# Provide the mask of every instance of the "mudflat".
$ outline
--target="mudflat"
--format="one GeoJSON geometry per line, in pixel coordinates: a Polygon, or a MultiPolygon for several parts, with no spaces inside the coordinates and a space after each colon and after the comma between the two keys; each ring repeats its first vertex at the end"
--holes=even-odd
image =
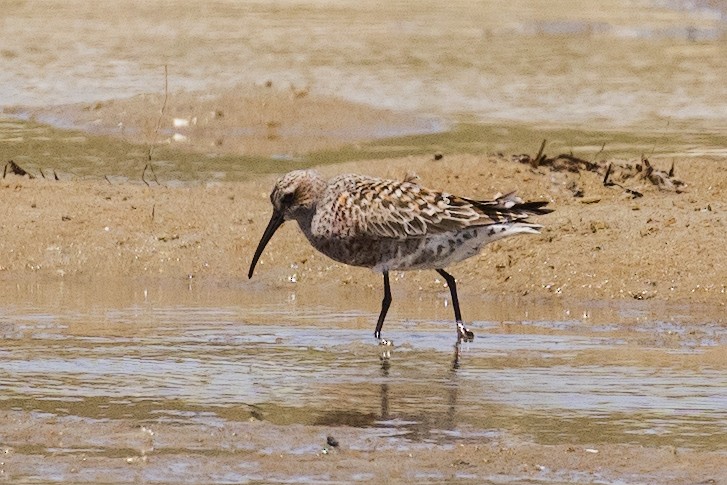
{"type": "Polygon", "coordinates": [[[725,161],[722,26],[708,8],[685,12],[629,2],[572,10],[572,1],[487,4],[473,12],[470,2],[395,3],[383,8],[339,2],[179,2],[162,4],[10,1],[2,9],[0,156],[0,334],[4,338],[0,358],[0,477],[15,483],[155,483],[330,482],[722,483],[727,475],[725,432],[727,262],[723,255],[727,177],[725,161]],[[535,219],[543,234],[513,237],[490,245],[479,256],[447,269],[457,278],[463,315],[476,335],[457,370],[451,364],[454,331],[448,290],[435,272],[392,273],[393,303],[383,333],[397,344],[386,356],[371,336],[382,295],[381,275],[332,262],[312,249],[292,222],[283,226],[265,250],[252,280],[246,279],[251,257],[270,215],[269,192],[282,172],[311,166],[327,177],[349,172],[399,179],[415,175],[427,187],[479,199],[515,190],[525,200],[547,200],[555,212],[535,219]]]}
{"type": "MultiPolygon", "coordinates": [[[[483,425],[484,416],[459,404],[445,385],[451,412],[431,421],[425,411],[408,416],[415,423],[425,423],[426,434],[454,428],[438,438],[392,438],[376,424],[397,416],[398,400],[422,399],[441,384],[436,376],[425,390],[408,382],[428,383],[432,376],[415,376],[402,363],[450,367],[442,353],[420,355],[410,350],[426,344],[408,341],[409,336],[429,335],[428,319],[450,320],[444,284],[433,271],[393,274],[394,304],[384,333],[405,344],[392,358],[391,368],[400,369],[401,384],[378,384],[347,408],[354,387],[323,386],[329,397],[341,396],[336,409],[323,410],[312,401],[313,422],[278,404],[251,405],[234,396],[200,408],[193,397],[174,403],[163,399],[150,407],[118,407],[112,388],[95,378],[83,384],[59,374],[62,392],[49,407],[19,389],[3,412],[4,475],[22,480],[40,476],[64,481],[123,482],[143,477],[169,483],[182,478],[219,482],[221,469],[234,480],[481,480],[514,479],[570,482],[637,479],[665,483],[716,482],[726,473],[723,449],[712,434],[725,424],[715,407],[719,392],[703,404],[709,416],[700,449],[663,439],[643,445],[624,438],[624,431],[587,437],[561,423],[562,439],[532,437],[513,414],[495,425],[483,425]],[[217,419],[169,424],[154,415],[165,409],[217,419]],[[103,399],[71,397],[84,389],[110,396],[103,399]],[[401,317],[421,322],[401,336],[401,317]],[[381,403],[363,419],[352,409],[369,408],[372,400],[381,403]],[[445,305],[425,315],[423,309],[444,298],[445,305]],[[328,435],[343,445],[334,448],[325,442],[328,435]],[[178,467],[194,467],[194,474],[180,473],[178,467]]],[[[595,363],[661,372],[725,372],[724,316],[726,269],[722,251],[727,180],[722,162],[706,159],[675,160],[675,176],[685,183],[677,191],[661,189],[646,179],[630,179],[621,185],[604,185],[602,174],[536,167],[517,157],[446,153],[440,161],[428,156],[358,161],[317,167],[325,175],[354,172],[400,179],[415,172],[425,186],[484,199],[514,189],[525,199],[548,200],[555,212],[535,219],[545,227],[540,235],[515,237],[489,245],[480,255],[449,269],[457,278],[465,318],[501,321],[498,327],[477,331],[476,349],[495,353],[498,333],[550,339],[607,338],[622,344],[593,353],[578,352],[573,368],[588,369],[595,363]],[[547,316],[581,314],[582,321],[564,332],[551,324],[536,328],[517,322],[538,317],[543,307],[547,316]],[[627,308],[649,318],[600,315],[604,308],[627,308]],[[696,352],[685,360],[672,354],[680,348],[696,352]],[[512,306],[504,315],[491,310],[499,305],[512,306]],[[651,322],[675,322],[650,329],[651,322]]],[[[121,309],[147,305],[147,287],[226,288],[228,305],[242,309],[236,320],[248,325],[292,296],[298,303],[281,314],[286,326],[317,340],[332,331],[372,333],[381,291],[381,275],[335,263],[312,250],[293,223],[284,225],[268,247],[251,282],[246,275],[252,254],[270,214],[269,192],[277,175],[262,175],[246,181],[183,184],[110,178],[57,180],[7,174],[1,183],[0,281],[14,300],[3,324],[10,338],[19,336],[10,358],[33,361],[55,355],[53,340],[46,342],[47,326],[17,332],[13,307],[80,321],[58,334],[86,348],[82,340],[137,335],[137,326],[98,327],[94,316],[100,307],[121,309]],[[369,312],[349,319],[293,322],[305,304],[369,312]],[[92,296],[105,286],[106,300],[92,296]],[[269,308],[249,314],[245,308],[269,308]]],[[[365,352],[343,336],[322,345],[329,357],[364,359],[349,364],[360,373],[361,362],[378,363],[373,337],[365,352]]],[[[525,347],[505,352],[513,372],[530,369],[540,352],[525,347]]],[[[252,369],[275,352],[255,345],[249,352],[221,357],[252,369]]],[[[465,349],[461,371],[503,365],[498,351],[489,358],[465,349]]],[[[175,343],[153,329],[171,325],[162,319],[144,332],[150,340],[130,352],[145,354],[144,345],[169,345],[170,356],[179,352],[175,343]]],[[[185,307],[192,301],[220,302],[182,290],[171,302],[185,307]]],[[[286,371],[293,373],[330,364],[316,357],[286,371]]],[[[375,383],[388,379],[388,367],[370,370],[375,383]]],[[[281,329],[271,345],[300,339],[281,329]]],[[[31,375],[25,378],[43,395],[46,384],[31,375]]],[[[213,339],[236,327],[212,326],[213,339]]],[[[156,371],[138,369],[138,379],[151,379],[156,371]]],[[[670,167],[665,160],[652,163],[667,172],[670,167]]],[[[59,347],[59,359],[76,362],[59,347]]],[[[104,346],[88,351],[97,359],[104,346]]],[[[232,376],[229,385],[247,387],[232,376]]],[[[175,382],[186,382],[190,376],[184,373],[175,382]]]]}
{"type": "MultiPolygon", "coordinates": [[[[464,293],[561,299],[647,299],[721,305],[725,302],[727,262],[721,255],[725,226],[723,215],[727,185],[727,169],[720,161],[705,159],[675,160],[675,175],[686,184],[679,192],[663,190],[642,178],[628,181],[643,196],[637,197],[618,186],[604,186],[602,175],[585,171],[578,173],[520,163],[504,156],[448,154],[437,162],[430,156],[361,161],[319,167],[326,176],[349,172],[399,179],[416,172],[422,185],[460,195],[485,198],[515,190],[523,199],[548,200],[555,212],[535,219],[544,226],[542,235],[511,238],[488,246],[480,255],[453,268],[464,293]]],[[[243,182],[214,182],[184,186],[100,180],[49,180],[8,175],[0,182],[3,210],[0,279],[140,277],[242,279],[271,211],[269,193],[278,175],[262,176],[243,182]]],[[[373,292],[380,277],[368,271],[337,264],[314,252],[292,223],[286,225],[264,253],[254,285],[337,287],[343,282],[373,292]]],[[[410,291],[442,289],[434,274],[423,273],[407,279],[401,284],[410,291]]],[[[667,161],[655,161],[667,172],[670,167],[667,161]]]]}

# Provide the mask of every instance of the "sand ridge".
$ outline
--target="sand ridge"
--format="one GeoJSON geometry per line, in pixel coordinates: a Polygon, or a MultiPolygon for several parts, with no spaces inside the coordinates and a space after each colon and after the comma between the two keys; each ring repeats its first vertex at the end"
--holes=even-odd
{"type": "MultiPolygon", "coordinates": [[[[644,185],[643,197],[635,199],[619,187],[605,187],[597,174],[556,172],[544,167],[533,168],[499,156],[446,154],[441,161],[420,157],[355,162],[319,168],[327,177],[347,171],[401,179],[409,172],[418,173],[422,185],[466,196],[486,198],[515,189],[524,199],[549,200],[554,213],[536,218],[544,227],[541,236],[520,236],[491,244],[478,256],[451,268],[464,292],[583,299],[647,299],[724,304],[727,264],[721,255],[725,221],[722,216],[727,185],[724,166],[708,159],[676,161],[676,172],[688,185],[682,194],[644,185]],[[583,197],[573,196],[574,183],[583,197]]],[[[181,187],[134,182],[114,184],[105,180],[53,181],[8,175],[0,183],[0,204],[4,207],[0,248],[0,278],[102,278],[111,276],[244,279],[250,259],[270,213],[269,193],[277,175],[263,176],[247,182],[219,182],[181,187]]],[[[337,264],[314,251],[291,222],[277,234],[261,258],[254,284],[275,286],[345,284],[377,287],[379,277],[368,271],[337,264]]],[[[435,273],[424,272],[409,280],[412,288],[441,288],[435,273]]]]}

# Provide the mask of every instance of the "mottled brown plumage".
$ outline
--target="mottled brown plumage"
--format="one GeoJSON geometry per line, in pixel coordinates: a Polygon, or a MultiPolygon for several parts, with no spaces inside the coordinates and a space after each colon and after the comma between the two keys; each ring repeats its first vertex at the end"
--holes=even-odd
{"type": "Polygon", "coordinates": [[[368,267],[384,274],[385,295],[375,334],[378,339],[390,301],[388,271],[393,270],[435,269],[444,277],[450,287],[458,328],[458,339],[472,339],[472,334],[462,325],[454,278],[442,268],[475,255],[489,242],[518,233],[537,233],[541,226],[524,221],[528,216],[548,213],[547,202],[524,202],[512,193],[487,201],[474,200],[424,188],[408,177],[404,182],[351,174],[341,175],[326,182],[316,171],[298,170],[289,173],[278,180],[271,194],[273,215],[253,257],[249,273],[250,278],[264,248],[278,227],[286,220],[296,220],[309,242],[319,251],[337,261],[350,265],[368,267]]]}

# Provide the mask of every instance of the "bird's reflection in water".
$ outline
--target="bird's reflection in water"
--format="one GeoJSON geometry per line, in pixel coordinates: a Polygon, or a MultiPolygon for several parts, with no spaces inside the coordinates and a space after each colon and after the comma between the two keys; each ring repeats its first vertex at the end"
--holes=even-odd
{"type": "Polygon", "coordinates": [[[381,375],[384,379],[380,385],[380,423],[385,427],[394,427],[401,431],[401,436],[416,441],[439,441],[445,436],[441,433],[432,433],[439,431],[453,431],[457,426],[457,415],[459,384],[457,380],[456,366],[448,370],[446,376],[443,380],[435,381],[430,385],[422,386],[416,389],[418,396],[406,395],[401,400],[410,402],[415,400],[423,404],[428,403],[446,402],[447,406],[429,405],[416,406],[417,411],[411,413],[409,405],[402,411],[396,410],[404,408],[390,394],[396,394],[397,384],[390,380],[390,375],[392,364],[390,359],[383,359],[381,363],[381,375]],[[444,392],[446,399],[441,399],[444,392]]]}
{"type": "Polygon", "coordinates": [[[441,431],[454,431],[457,427],[459,382],[456,368],[451,368],[438,378],[433,378],[427,382],[412,382],[408,380],[402,380],[397,370],[397,362],[388,356],[380,359],[379,376],[379,384],[372,385],[369,392],[363,393],[358,401],[346,409],[331,410],[320,416],[316,423],[320,425],[365,427],[387,429],[387,435],[415,441],[438,442],[447,439],[447,434],[441,431]],[[362,410],[377,408],[379,412],[366,412],[362,410]],[[371,401],[364,402],[368,399],[378,399],[378,406],[371,401]]]}

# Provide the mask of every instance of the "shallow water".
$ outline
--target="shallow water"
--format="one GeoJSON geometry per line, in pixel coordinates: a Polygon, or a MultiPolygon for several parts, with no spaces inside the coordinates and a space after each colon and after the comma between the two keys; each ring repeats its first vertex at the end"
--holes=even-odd
{"type": "Polygon", "coordinates": [[[727,66],[724,50],[725,2],[661,1],[614,1],[606,5],[582,3],[574,10],[570,1],[480,2],[474,9],[470,2],[391,2],[386,5],[312,1],[252,2],[217,1],[204,4],[179,0],[153,6],[133,0],[112,8],[82,1],[52,2],[52,8],[42,8],[33,2],[7,2],[0,14],[2,49],[0,53],[0,105],[49,105],[126,97],[143,92],[158,92],[163,85],[163,65],[169,65],[171,89],[206,90],[271,80],[278,85],[310,86],[312,91],[387,108],[445,115],[472,115],[481,121],[503,120],[576,125],[585,122],[611,126],[640,125],[663,128],[668,123],[697,124],[711,130],[727,126],[724,79],[727,66]]]}
{"type": "Polygon", "coordinates": [[[204,93],[241,84],[273,82],[276,87],[308,86],[314,94],[330,95],[379,107],[487,122],[532,123],[558,126],[662,130],[668,127],[713,133],[722,132],[727,125],[727,89],[721,81],[727,74],[727,59],[724,55],[726,6],[724,1],[614,1],[606,5],[582,3],[574,10],[570,1],[480,2],[474,9],[470,2],[392,2],[386,5],[343,2],[247,2],[221,1],[204,4],[179,0],[152,7],[144,2],[130,1],[112,8],[82,1],[52,2],[53,8],[42,8],[33,2],[6,2],[0,14],[0,85],[0,107],[16,105],[43,106],[121,98],[163,90],[165,64],[169,69],[170,90],[198,90],[204,93]]]}
{"type": "MultiPolygon", "coordinates": [[[[643,155],[666,166],[675,159],[685,164],[691,157],[727,158],[727,134],[684,130],[680,131],[666,130],[632,132],[615,130],[598,131],[587,129],[558,128],[523,124],[499,125],[463,123],[443,132],[384,139],[294,157],[221,155],[211,156],[183,151],[161,146],[155,152],[154,169],[161,182],[166,184],[245,180],[260,173],[279,173],[298,168],[338,162],[408,156],[430,157],[435,152],[453,153],[512,154],[526,153],[534,157],[543,139],[547,140],[545,153],[552,156],[562,153],[570,153],[588,160],[621,158],[636,159],[643,155]]],[[[63,130],[33,122],[4,118],[0,114],[0,165],[12,159],[35,177],[53,178],[56,174],[61,180],[107,177],[111,182],[130,181],[139,182],[147,159],[148,147],[133,144],[123,140],[76,131],[63,130]]]]}
{"type": "MultiPolygon", "coordinates": [[[[477,339],[464,347],[461,367],[452,369],[453,329],[445,299],[396,301],[384,331],[397,345],[385,361],[371,336],[381,295],[320,295],[268,292],[239,284],[148,284],[133,280],[96,283],[1,284],[0,413],[22,413],[23,424],[40,431],[11,442],[0,428],[3,451],[34,463],[19,475],[0,465],[0,473],[16,482],[99,481],[195,482],[212,475],[199,471],[208,458],[253,446],[230,434],[209,445],[196,440],[250,422],[290,427],[283,437],[260,427],[261,452],[310,456],[322,446],[295,438],[297,427],[354,427],[400,451],[496,440],[589,446],[618,443],[724,452],[727,432],[727,335],[721,314],[696,307],[665,307],[647,302],[611,303],[586,302],[573,306],[477,300],[466,305],[477,339]],[[62,457],[137,457],[145,428],[170,423],[186,432],[182,440],[140,449],[156,461],[143,471],[100,464],[93,474],[74,473],[62,457]],[[71,438],[41,431],[59,422],[71,438]],[[134,439],[120,440],[115,426],[126,427],[134,439]]],[[[443,13],[441,2],[394,2],[384,11],[342,2],[208,2],[204,14],[171,1],[150,9],[145,2],[125,2],[123,9],[110,12],[89,2],[58,2],[51,14],[31,2],[6,2],[0,14],[0,107],[21,104],[39,106],[117,98],[162,90],[164,65],[169,65],[171,88],[213,91],[244,83],[309,86],[314,93],[463,121],[453,132],[400,138],[307,157],[302,163],[454,151],[535,153],[543,137],[549,139],[548,153],[613,156],[724,157],[727,98],[724,20],[720,8],[702,8],[700,2],[613,2],[596,10],[573,11],[571,2],[486,2],[474,14],[466,1],[443,13]]],[[[0,117],[0,163],[12,158],[35,173],[139,179],[147,147],[0,117]]],[[[286,170],[302,161],[203,156],[169,152],[157,150],[157,170],[165,181],[236,180],[257,172],[286,170]]],[[[243,462],[210,481],[236,483],[257,475],[243,462]]],[[[275,476],[278,481],[321,481],[301,471],[275,476]]],[[[346,445],[352,450],[368,448],[360,434],[346,445]]]]}
{"type": "MultiPolygon", "coordinates": [[[[8,2],[0,12],[0,85],[0,109],[18,105],[42,107],[163,92],[165,64],[169,70],[169,91],[198,90],[202,97],[239,85],[271,83],[284,91],[292,85],[309,87],[313,95],[332,96],[398,111],[410,111],[431,121],[431,126],[368,127],[377,137],[429,131],[430,135],[411,136],[306,155],[299,158],[219,156],[180,153],[160,147],[155,153],[155,167],[163,181],[234,180],[258,173],[344,160],[451,152],[535,154],[543,138],[548,140],[546,154],[571,153],[586,157],[725,157],[727,110],[725,38],[725,2],[652,1],[581,5],[575,11],[569,1],[483,2],[472,8],[470,2],[392,2],[385,6],[337,2],[209,2],[203,7],[195,2],[176,0],[151,8],[144,2],[130,1],[113,8],[80,1],[54,2],[51,10],[31,2],[8,2]],[[454,132],[444,129],[459,122],[454,132]]],[[[56,171],[62,176],[118,177],[137,181],[146,162],[147,148],[86,133],[61,130],[0,117],[0,162],[12,159],[35,173],[56,171]]],[[[73,126],[63,118],[40,118],[42,122],[66,129],[73,126]]],[[[341,133],[341,140],[371,138],[364,133],[341,133]]],[[[225,139],[241,135],[232,130],[225,139]]]]}
{"type": "MultiPolygon", "coordinates": [[[[0,309],[0,331],[4,344],[0,356],[1,410],[109,423],[125,418],[146,426],[158,423],[194,424],[211,432],[227,423],[255,420],[281,425],[354,426],[388,438],[398,450],[434,443],[444,445],[508,435],[545,444],[597,445],[601,443],[664,445],[711,451],[723,450],[727,423],[726,330],[721,324],[691,320],[700,313],[683,308],[689,319],[676,318],[646,304],[623,308],[585,304],[577,308],[530,307],[494,302],[473,306],[477,316],[470,327],[479,337],[463,348],[461,367],[452,369],[453,331],[444,299],[423,303],[417,308],[399,308],[383,330],[397,345],[386,360],[371,335],[377,306],[374,295],[357,301],[342,300],[338,306],[299,302],[293,293],[268,302],[262,293],[226,285],[146,285],[131,281],[98,289],[84,284],[4,285],[5,302],[0,309]]],[[[87,437],[97,455],[114,456],[125,453],[102,435],[87,437]]],[[[55,445],[41,441],[32,445],[34,454],[56,454],[55,445]]],[[[283,444],[280,452],[308,452],[283,444]]],[[[64,453],[81,453],[83,449],[67,449],[64,453]]]]}

